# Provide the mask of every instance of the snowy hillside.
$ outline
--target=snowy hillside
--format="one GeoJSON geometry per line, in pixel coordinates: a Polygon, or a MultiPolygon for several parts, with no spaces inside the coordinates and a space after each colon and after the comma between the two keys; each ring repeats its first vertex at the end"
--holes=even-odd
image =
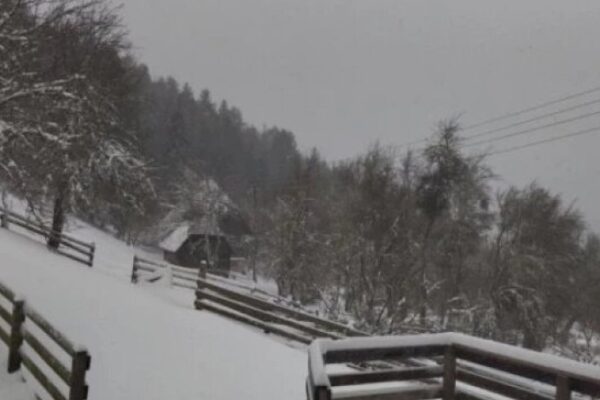
{"type": "Polygon", "coordinates": [[[6,361],[8,354],[6,347],[0,344],[0,363],[0,399],[13,400],[34,400],[35,398],[32,389],[25,384],[21,379],[21,375],[18,374],[8,375],[6,371],[7,365],[6,361]]]}
{"type": "Polygon", "coordinates": [[[304,349],[296,348],[264,334],[209,313],[192,309],[191,294],[162,287],[133,286],[128,282],[134,249],[102,232],[85,225],[70,230],[79,238],[96,242],[97,255],[94,267],[89,268],[48,251],[42,242],[5,230],[0,230],[0,279],[22,295],[70,338],[88,348],[92,356],[92,366],[89,373],[90,399],[205,399],[209,400],[270,399],[303,399],[307,360],[304,349]]]}

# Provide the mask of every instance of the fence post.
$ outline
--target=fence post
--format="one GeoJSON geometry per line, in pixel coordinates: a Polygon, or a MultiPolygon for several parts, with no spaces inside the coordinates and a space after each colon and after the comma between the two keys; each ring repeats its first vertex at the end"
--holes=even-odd
{"type": "Polygon", "coordinates": [[[25,309],[24,311],[25,304],[24,300],[15,299],[13,303],[13,307],[9,347],[8,369],[8,373],[12,373],[17,371],[20,369],[22,358],[21,360],[20,349],[23,343],[22,326],[25,320],[25,309]]]}
{"type": "Polygon", "coordinates": [[[83,400],[87,399],[88,391],[88,387],[85,380],[86,373],[90,366],[91,358],[86,350],[78,350],[73,356],[71,370],[71,378],[70,385],[69,400],[83,400]]]}
{"type": "Polygon", "coordinates": [[[0,215],[0,227],[3,228],[7,229],[9,228],[8,223],[8,217],[5,210],[0,210],[1,214],[0,215]]]}
{"type": "Polygon", "coordinates": [[[455,396],[456,376],[456,359],[455,350],[452,345],[447,345],[444,356],[444,364],[443,387],[443,400],[453,400],[455,396]]]}
{"type": "Polygon", "coordinates": [[[569,378],[564,376],[558,375],[556,379],[556,391],[555,400],[571,400],[571,394],[570,383],[569,378]]]}
{"type": "Polygon", "coordinates": [[[89,267],[92,267],[93,265],[95,254],[95,250],[96,248],[95,243],[92,243],[91,246],[89,258],[89,267]]]}
{"type": "Polygon", "coordinates": [[[137,271],[138,259],[136,255],[134,255],[133,260],[132,272],[131,277],[131,283],[137,283],[137,271]]]}
{"type": "Polygon", "coordinates": [[[206,275],[203,271],[203,269],[201,265],[198,270],[197,286],[195,294],[195,307],[198,311],[202,309],[200,302],[203,298],[202,294],[201,296],[201,291],[204,287],[202,284],[202,280],[206,279],[206,275]]]}

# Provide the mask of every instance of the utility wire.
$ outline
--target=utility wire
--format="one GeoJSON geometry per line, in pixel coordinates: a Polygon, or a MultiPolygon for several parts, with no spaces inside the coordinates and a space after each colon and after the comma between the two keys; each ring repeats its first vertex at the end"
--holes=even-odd
{"type": "MultiPolygon", "coordinates": [[[[462,131],[470,130],[506,119],[515,117],[534,111],[593,93],[600,91],[600,86],[591,89],[548,101],[528,108],[509,113],[473,124],[462,128],[462,131]]],[[[600,99],[584,103],[529,119],[525,121],[519,122],[466,137],[467,140],[473,137],[477,137],[484,136],[518,126],[531,122],[570,111],[580,108],[599,103],[600,99]]],[[[404,143],[395,147],[400,148],[422,143],[424,143],[428,140],[426,138],[404,143]]]]}
{"type": "Polygon", "coordinates": [[[509,118],[515,117],[553,105],[557,104],[576,98],[600,91],[600,87],[596,87],[591,89],[573,94],[567,96],[552,100],[518,111],[512,112],[467,126],[463,128],[463,131],[473,129],[509,118]]]}
{"type": "Polygon", "coordinates": [[[526,134],[544,129],[550,128],[555,126],[562,125],[572,122],[589,118],[598,115],[600,115],[600,111],[593,112],[584,114],[574,117],[558,121],[540,126],[519,131],[503,135],[489,139],[468,143],[461,147],[470,147],[485,144],[491,143],[503,140],[509,138],[526,134]]]}
{"type": "Polygon", "coordinates": [[[587,129],[568,134],[553,137],[532,142],[525,144],[487,153],[487,156],[490,156],[508,153],[519,150],[527,148],[533,147],[552,142],[559,141],[574,137],[579,136],[590,134],[600,134],[600,126],[595,127],[587,129]]]}
{"type": "Polygon", "coordinates": [[[587,102],[563,109],[541,115],[525,120],[489,130],[479,133],[467,136],[463,139],[468,140],[479,137],[488,136],[492,134],[500,132],[540,120],[569,112],[578,109],[586,107],[592,105],[600,103],[600,99],[596,99],[591,101],[587,102]]]}

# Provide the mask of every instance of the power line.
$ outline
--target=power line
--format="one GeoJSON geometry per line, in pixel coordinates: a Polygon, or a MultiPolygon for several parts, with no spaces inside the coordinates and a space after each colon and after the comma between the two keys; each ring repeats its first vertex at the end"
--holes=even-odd
{"type": "Polygon", "coordinates": [[[527,148],[534,147],[539,145],[562,140],[578,136],[595,133],[596,134],[600,134],[600,126],[595,127],[587,129],[568,134],[553,137],[532,142],[522,145],[512,147],[492,152],[487,154],[487,156],[490,156],[508,153],[519,150],[527,148]]]}
{"type": "Polygon", "coordinates": [[[533,122],[565,113],[592,105],[600,103],[600,99],[597,99],[587,102],[563,109],[541,115],[522,121],[503,126],[465,137],[466,141],[467,140],[478,137],[486,136],[520,126],[533,122]]]}
{"type": "Polygon", "coordinates": [[[503,140],[509,138],[526,134],[544,129],[550,128],[555,126],[562,125],[572,122],[592,117],[598,115],[600,115],[600,111],[597,111],[589,113],[583,114],[578,116],[558,121],[537,127],[527,129],[507,134],[489,139],[474,142],[463,145],[463,147],[470,147],[485,144],[491,143],[503,140]]]}
{"type": "Polygon", "coordinates": [[[522,110],[512,112],[467,126],[463,130],[463,131],[477,128],[491,123],[518,116],[534,111],[556,104],[557,104],[576,98],[600,91],[600,86],[595,88],[591,89],[566,96],[539,104],[522,110]]]}
{"type": "MultiPolygon", "coordinates": [[[[556,104],[560,103],[600,91],[600,86],[588,90],[576,93],[552,100],[521,110],[512,112],[464,127],[462,131],[470,130],[506,119],[516,117],[534,111],[556,104]]],[[[532,118],[525,121],[519,122],[473,135],[467,136],[466,139],[483,136],[498,132],[549,117],[595,104],[600,103],[600,99],[580,104],[532,118]]],[[[427,138],[404,143],[395,147],[399,148],[427,142],[427,138]]]]}

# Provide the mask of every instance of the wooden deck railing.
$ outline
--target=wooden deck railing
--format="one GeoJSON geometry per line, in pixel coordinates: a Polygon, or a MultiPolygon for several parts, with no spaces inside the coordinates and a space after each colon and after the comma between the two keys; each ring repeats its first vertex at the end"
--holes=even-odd
{"type": "Polygon", "coordinates": [[[8,373],[14,373],[24,366],[31,375],[53,400],[86,400],[88,395],[88,387],[86,383],[86,374],[91,362],[91,358],[86,350],[76,346],[37,312],[16,296],[12,290],[0,283],[0,296],[3,300],[0,304],[0,319],[10,328],[7,332],[0,323],[0,341],[5,343],[9,348],[8,361],[8,373]],[[11,310],[5,308],[2,303],[11,305],[11,310]],[[65,365],[64,359],[70,359],[70,365],[65,365]],[[25,351],[25,344],[32,351],[25,351]],[[57,348],[63,354],[57,356],[57,348]],[[47,346],[50,341],[53,345],[47,346]]]}
{"type": "Polygon", "coordinates": [[[595,398],[600,397],[600,368],[554,356],[464,335],[451,333],[390,337],[352,338],[335,341],[320,339],[311,344],[309,352],[309,371],[307,381],[307,397],[311,400],[328,400],[340,398],[358,400],[420,400],[438,398],[446,400],[471,400],[494,399],[505,397],[522,400],[567,400],[585,395],[595,398]],[[411,367],[404,367],[375,370],[327,373],[326,364],[361,363],[376,361],[392,361],[396,363],[402,360],[410,360],[411,367]],[[374,387],[367,384],[379,384],[374,387]]]}
{"type": "Polygon", "coordinates": [[[93,266],[95,251],[95,244],[82,241],[64,233],[56,232],[43,224],[32,220],[13,212],[0,207],[0,226],[8,229],[11,223],[31,232],[40,235],[46,239],[51,235],[55,235],[59,240],[59,248],[55,250],[62,255],[89,266],[93,266]]]}

